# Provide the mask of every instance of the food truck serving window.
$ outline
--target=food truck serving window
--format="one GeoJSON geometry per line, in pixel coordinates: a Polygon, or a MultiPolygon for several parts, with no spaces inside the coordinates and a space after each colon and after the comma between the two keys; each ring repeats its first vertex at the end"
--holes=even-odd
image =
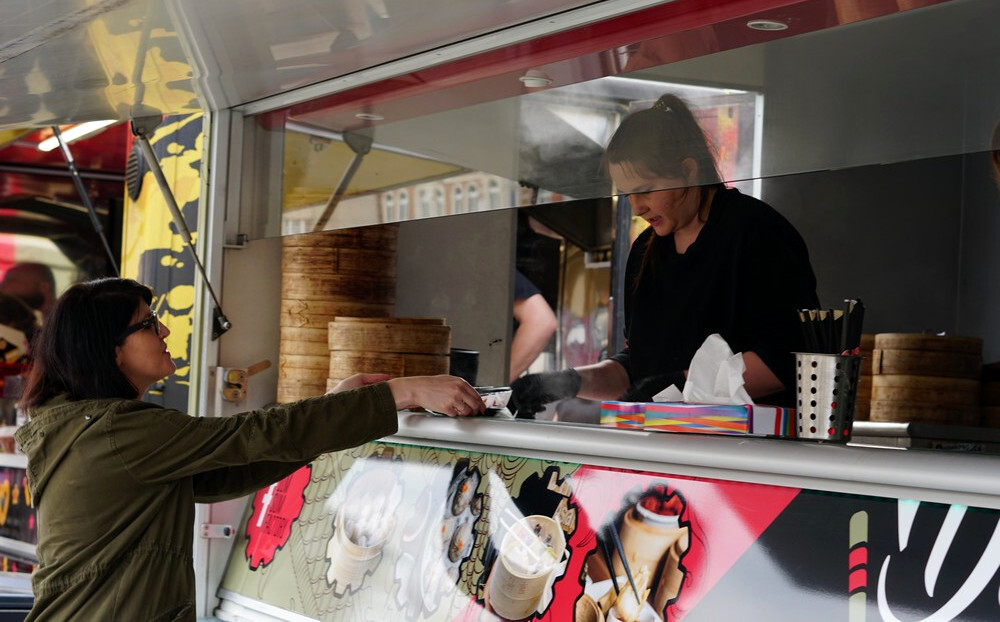
{"type": "MultiPolygon", "coordinates": [[[[242,192],[269,216],[244,225],[251,239],[360,229],[398,223],[394,248],[397,269],[381,285],[394,288],[394,300],[368,301],[390,317],[439,317],[451,330],[449,349],[474,351],[478,355],[477,386],[508,386],[511,382],[510,345],[514,335],[515,268],[533,275],[536,287],[559,320],[554,335],[528,367],[527,373],[549,372],[600,362],[623,348],[625,267],[629,246],[645,226],[606,171],[603,150],[622,119],[668,92],[681,96],[711,140],[724,185],[768,203],[802,236],[816,280],[816,304],[841,330],[845,300],[862,301],[866,311],[855,354],[863,358],[848,386],[856,397],[856,418],[876,420],[862,429],[865,442],[989,448],[996,409],[990,363],[1000,359],[1000,333],[992,321],[998,305],[990,277],[999,258],[980,230],[995,230],[997,197],[988,138],[997,121],[989,77],[998,71],[972,46],[954,42],[961,62],[944,67],[920,41],[944,19],[971,40],[992,40],[988,33],[975,31],[996,16],[997,6],[978,0],[948,2],[948,10],[919,9],[863,20],[837,12],[840,26],[814,29],[788,18],[789,31],[760,38],[735,19],[678,33],[666,16],[662,37],[615,42],[616,63],[600,71],[564,72],[602,54],[600,50],[534,68],[435,82],[404,96],[377,84],[352,105],[349,92],[275,108],[246,118],[244,143],[254,156],[242,192]],[[936,368],[893,367],[894,347],[879,347],[875,335],[924,335],[942,336],[936,343],[913,342],[943,362],[936,368]],[[891,74],[894,87],[877,98],[870,93],[891,74]],[[981,97],[948,97],[975,83],[981,97]],[[953,350],[964,338],[979,342],[970,352],[953,350]],[[943,387],[948,399],[925,399],[943,387]],[[922,243],[934,231],[934,245],[922,243]]],[[[599,402],[577,418],[574,402],[566,402],[565,417],[547,408],[547,418],[633,426],[638,415],[599,402]]],[[[772,432],[798,427],[789,411],[764,414],[765,401],[754,414],[772,432]]],[[[720,431],[728,415],[753,428],[746,404],[743,413],[713,413],[706,431],[720,431]]],[[[838,427],[825,422],[811,427],[828,432],[838,427]]],[[[681,188],[666,182],[655,191],[681,188]]]]}

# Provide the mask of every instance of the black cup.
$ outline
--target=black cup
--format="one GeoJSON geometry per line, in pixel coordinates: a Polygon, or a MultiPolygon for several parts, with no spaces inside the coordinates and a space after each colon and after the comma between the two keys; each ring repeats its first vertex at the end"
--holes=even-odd
{"type": "Polygon", "coordinates": [[[452,348],[450,351],[450,374],[464,379],[471,385],[475,386],[478,370],[478,366],[479,352],[475,350],[452,348]]]}

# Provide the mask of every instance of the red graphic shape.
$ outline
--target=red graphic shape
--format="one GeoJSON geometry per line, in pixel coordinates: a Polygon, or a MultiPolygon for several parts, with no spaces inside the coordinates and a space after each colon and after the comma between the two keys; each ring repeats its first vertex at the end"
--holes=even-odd
{"type": "Polygon", "coordinates": [[[304,491],[311,478],[311,467],[307,465],[276,483],[257,492],[253,500],[252,510],[246,529],[248,540],[246,554],[250,568],[254,570],[273,561],[276,551],[287,543],[293,522],[299,515],[305,502],[304,491]]]}
{"type": "Polygon", "coordinates": [[[547,611],[536,619],[551,622],[572,619],[575,603],[582,593],[582,586],[565,579],[580,576],[585,558],[596,546],[595,529],[621,508],[623,495],[637,488],[643,490],[667,480],[671,489],[681,494],[686,502],[684,517],[691,527],[691,544],[682,561],[686,573],[679,599],[667,608],[664,619],[669,622],[682,619],[756,541],[801,490],[796,488],[708,480],[587,466],[582,466],[571,475],[574,485],[573,503],[578,509],[577,528],[567,542],[571,552],[568,567],[556,589],[553,601],[547,611]]]}
{"type": "Polygon", "coordinates": [[[856,591],[867,589],[867,571],[865,567],[862,567],[850,572],[848,581],[849,587],[849,593],[853,594],[856,591]]]}
{"type": "Polygon", "coordinates": [[[848,567],[852,569],[862,565],[867,565],[868,559],[868,551],[866,547],[859,547],[850,552],[848,567]]]}

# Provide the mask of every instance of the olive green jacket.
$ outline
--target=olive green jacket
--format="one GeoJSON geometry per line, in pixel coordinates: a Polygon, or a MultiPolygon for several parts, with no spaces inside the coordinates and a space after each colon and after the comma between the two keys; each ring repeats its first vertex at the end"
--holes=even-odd
{"type": "Polygon", "coordinates": [[[349,448],[398,431],[394,400],[386,383],[379,384],[231,417],[201,418],[136,400],[112,399],[69,401],[64,395],[45,403],[15,435],[28,459],[28,480],[38,524],[37,568],[33,576],[35,603],[28,621],[185,622],[196,620],[193,558],[195,503],[217,501],[246,495],[281,479],[325,452],[349,448]]]}

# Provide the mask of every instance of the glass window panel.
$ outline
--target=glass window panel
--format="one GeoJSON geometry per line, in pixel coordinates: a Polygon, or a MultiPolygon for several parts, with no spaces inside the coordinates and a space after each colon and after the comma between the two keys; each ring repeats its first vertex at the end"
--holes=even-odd
{"type": "MultiPolygon", "coordinates": [[[[1000,44],[992,31],[1000,19],[1000,3],[990,0],[953,0],[940,5],[711,54],[610,77],[378,125],[373,131],[374,151],[405,159],[362,162],[374,181],[353,185],[328,227],[372,224],[410,216],[366,211],[365,197],[389,187],[413,187],[418,198],[412,218],[446,215],[446,198],[462,183],[468,210],[516,207],[543,217],[550,207],[579,205],[578,201],[606,200],[605,232],[614,229],[613,189],[600,164],[604,145],[625,114],[649,105],[664,91],[678,92],[688,101],[714,142],[725,183],[764,199],[789,219],[807,241],[822,305],[833,306],[852,296],[866,301],[865,332],[941,332],[982,337],[984,362],[1000,360],[1000,287],[1000,243],[1000,200],[990,140],[1000,120],[1000,44]],[[484,200],[473,202],[472,182],[483,188],[484,200]]],[[[555,217],[567,242],[559,258],[561,327],[546,369],[593,361],[613,352],[620,325],[614,313],[621,286],[613,277],[628,247],[618,248],[605,274],[595,256],[606,244],[587,249],[586,235],[570,240],[566,223],[555,217]]],[[[331,196],[353,156],[342,148],[339,165],[325,168],[318,197],[331,196]]],[[[323,114],[311,115],[312,132],[337,133],[341,128],[323,126],[323,114]]],[[[510,267],[509,256],[491,256],[497,274],[510,267]]],[[[639,48],[622,42],[622,55],[639,48]]],[[[627,215],[618,232],[630,230],[627,215]]],[[[628,239],[642,224],[634,221],[628,239]]],[[[305,159],[295,165],[312,169],[305,159]]]]}

